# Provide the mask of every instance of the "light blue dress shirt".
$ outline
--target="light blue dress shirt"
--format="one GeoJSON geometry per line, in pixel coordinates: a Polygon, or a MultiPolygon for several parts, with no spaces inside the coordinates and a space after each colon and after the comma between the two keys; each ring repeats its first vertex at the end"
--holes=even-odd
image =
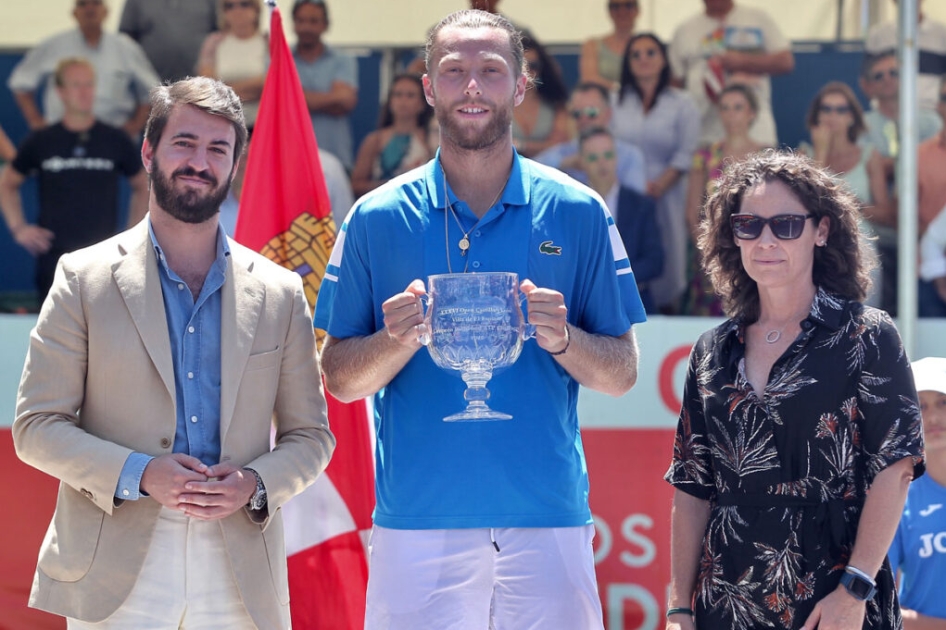
{"type": "MultiPolygon", "coordinates": [[[[618,179],[623,186],[644,194],[646,188],[644,156],[642,151],[632,144],[614,139],[617,162],[616,166],[618,179]]],[[[579,143],[577,139],[551,146],[533,158],[537,162],[559,169],[583,184],[588,185],[588,177],[585,171],[577,169],[562,169],[561,165],[564,160],[575,155],[579,152],[579,143]]]]}
{"type": "MultiPolygon", "coordinates": [[[[220,453],[221,315],[222,291],[230,252],[222,226],[218,226],[216,258],[209,271],[196,301],[185,283],[167,264],[162,250],[156,239],[149,218],[149,233],[157,257],[174,368],[176,399],[176,431],[172,452],[190,454],[209,466],[219,462],[220,453]]],[[[115,496],[120,499],[135,500],[140,497],[140,481],[145,468],[154,457],[136,452],[130,455],[123,466],[115,496]]]]}

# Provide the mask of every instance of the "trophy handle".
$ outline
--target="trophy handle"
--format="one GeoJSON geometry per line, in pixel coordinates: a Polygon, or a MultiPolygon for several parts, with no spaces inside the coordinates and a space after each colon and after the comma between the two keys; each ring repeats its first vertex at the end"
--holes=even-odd
{"type": "Polygon", "coordinates": [[[525,294],[520,292],[519,297],[519,301],[520,309],[524,316],[523,319],[525,324],[520,335],[522,340],[522,342],[535,337],[536,329],[535,325],[528,323],[528,315],[527,297],[525,294]]]}
{"type": "Polygon", "coordinates": [[[424,346],[428,346],[431,341],[430,329],[427,323],[427,315],[431,306],[432,299],[428,294],[424,294],[419,296],[419,297],[424,308],[424,323],[419,325],[417,328],[418,330],[417,341],[424,346]]]}

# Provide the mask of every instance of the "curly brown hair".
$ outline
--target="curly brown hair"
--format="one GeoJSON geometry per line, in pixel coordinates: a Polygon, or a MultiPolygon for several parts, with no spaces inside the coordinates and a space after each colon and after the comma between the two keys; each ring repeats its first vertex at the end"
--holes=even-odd
{"type": "Polygon", "coordinates": [[[709,276],[716,291],[721,297],[727,314],[748,323],[756,322],[760,313],[758,287],[742,266],[740,249],[736,244],[729,217],[739,213],[745,193],[762,182],[780,181],[788,187],[801,203],[815,218],[816,225],[823,217],[829,217],[829,232],[825,247],[815,247],[812,278],[815,285],[836,296],[857,301],[863,301],[871,287],[870,272],[876,265],[876,256],[860,232],[858,220],[860,216],[859,205],[856,198],[846,185],[807,157],[789,150],[770,149],[752,155],[744,160],[731,163],[726,167],[715,191],[706,202],[704,218],[701,222],[698,246],[702,254],[704,269],[709,276]]]}

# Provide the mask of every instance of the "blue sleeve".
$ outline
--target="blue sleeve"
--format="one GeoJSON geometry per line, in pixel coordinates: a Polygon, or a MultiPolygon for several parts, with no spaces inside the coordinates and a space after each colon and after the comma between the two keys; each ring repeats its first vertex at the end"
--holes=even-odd
{"type": "Polygon", "coordinates": [[[622,240],[611,214],[602,203],[601,207],[606,219],[606,233],[600,238],[593,236],[594,242],[598,243],[589,260],[589,272],[585,281],[588,291],[588,297],[581,315],[582,320],[579,325],[587,332],[617,336],[627,332],[632,324],[646,321],[645,311],[638,290],[636,280],[622,240]],[[619,325],[616,318],[623,320],[619,325]],[[615,304],[615,295],[619,301],[615,304]]]}
{"type": "Polygon", "coordinates": [[[362,253],[367,242],[364,227],[364,216],[355,210],[351,212],[340,230],[321,284],[315,309],[314,326],[327,332],[337,339],[368,335],[375,332],[374,319],[374,309],[371,290],[371,276],[366,259],[362,253]]]}
{"type": "Polygon", "coordinates": [[[118,485],[115,492],[115,497],[124,500],[138,500],[142,495],[140,488],[140,483],[144,470],[148,463],[154,459],[154,457],[138,452],[133,452],[127,458],[120,475],[118,485]]]}

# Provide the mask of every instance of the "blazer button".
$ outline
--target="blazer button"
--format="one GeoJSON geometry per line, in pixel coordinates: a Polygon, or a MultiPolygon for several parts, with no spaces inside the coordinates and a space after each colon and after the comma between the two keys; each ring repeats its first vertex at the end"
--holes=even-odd
{"type": "Polygon", "coordinates": [[[80,492],[84,496],[89,500],[93,500],[93,493],[88,490],[83,488],[80,492]]]}
{"type": "Polygon", "coordinates": [[[170,439],[165,437],[161,439],[160,443],[162,448],[168,448],[171,444],[171,443],[170,439]]]}

